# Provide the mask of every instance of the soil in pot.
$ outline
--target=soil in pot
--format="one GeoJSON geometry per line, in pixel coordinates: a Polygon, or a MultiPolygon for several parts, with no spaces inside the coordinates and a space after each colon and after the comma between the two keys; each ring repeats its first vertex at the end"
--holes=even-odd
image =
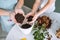
{"type": "Polygon", "coordinates": [[[31,25],[29,24],[23,24],[21,27],[21,28],[26,29],[31,27],[31,25]]]}

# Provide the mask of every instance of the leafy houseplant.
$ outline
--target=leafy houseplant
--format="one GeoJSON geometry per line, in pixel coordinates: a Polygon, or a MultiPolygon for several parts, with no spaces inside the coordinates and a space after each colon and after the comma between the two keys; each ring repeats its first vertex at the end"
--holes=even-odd
{"type": "Polygon", "coordinates": [[[36,22],[33,29],[34,31],[33,36],[34,34],[34,39],[37,40],[44,40],[45,38],[46,33],[47,35],[47,31],[45,27],[45,24],[42,24],[40,27],[39,24],[40,23],[36,22]]]}

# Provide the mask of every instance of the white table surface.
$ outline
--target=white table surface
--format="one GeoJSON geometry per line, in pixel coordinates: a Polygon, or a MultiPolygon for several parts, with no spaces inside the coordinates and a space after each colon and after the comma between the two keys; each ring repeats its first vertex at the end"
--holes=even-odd
{"type": "MultiPolygon", "coordinates": [[[[52,20],[52,24],[50,29],[48,30],[51,35],[53,35],[53,38],[50,40],[60,40],[60,39],[57,39],[55,35],[57,29],[60,28],[60,14],[55,12],[51,12],[53,13],[45,13],[40,16],[44,15],[49,16],[52,20]]],[[[6,40],[20,40],[22,38],[26,37],[27,39],[28,40],[34,40],[33,37],[32,33],[31,33],[28,35],[24,35],[20,30],[18,25],[15,25],[10,31],[8,35],[7,36],[6,40]]]]}

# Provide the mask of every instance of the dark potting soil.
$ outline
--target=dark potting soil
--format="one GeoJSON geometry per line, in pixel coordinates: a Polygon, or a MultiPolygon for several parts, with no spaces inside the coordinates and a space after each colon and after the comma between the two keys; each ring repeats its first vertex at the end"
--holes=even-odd
{"type": "Polygon", "coordinates": [[[32,21],[33,16],[29,16],[27,19],[28,19],[28,22],[32,21]]]}
{"type": "Polygon", "coordinates": [[[45,24],[46,28],[50,28],[52,23],[51,24],[51,19],[50,18],[46,16],[41,16],[43,17],[38,17],[37,22],[38,20],[39,25],[42,26],[42,24],[45,24]]]}
{"type": "Polygon", "coordinates": [[[23,24],[21,27],[21,28],[26,29],[31,27],[31,25],[29,24],[23,24]]]}
{"type": "Polygon", "coordinates": [[[18,13],[15,15],[16,22],[17,21],[19,23],[23,23],[23,21],[25,18],[22,14],[18,13]]]}

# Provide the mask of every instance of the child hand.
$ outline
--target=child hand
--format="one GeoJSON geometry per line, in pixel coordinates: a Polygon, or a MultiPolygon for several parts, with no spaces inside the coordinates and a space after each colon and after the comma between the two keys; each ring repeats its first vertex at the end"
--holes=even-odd
{"type": "Polygon", "coordinates": [[[35,14],[32,19],[33,20],[27,23],[32,24],[36,21],[36,19],[39,17],[37,16],[39,15],[35,14]]]}
{"type": "Polygon", "coordinates": [[[25,16],[27,20],[27,23],[30,23],[32,21],[35,14],[36,13],[31,12],[29,13],[25,16]]]}

